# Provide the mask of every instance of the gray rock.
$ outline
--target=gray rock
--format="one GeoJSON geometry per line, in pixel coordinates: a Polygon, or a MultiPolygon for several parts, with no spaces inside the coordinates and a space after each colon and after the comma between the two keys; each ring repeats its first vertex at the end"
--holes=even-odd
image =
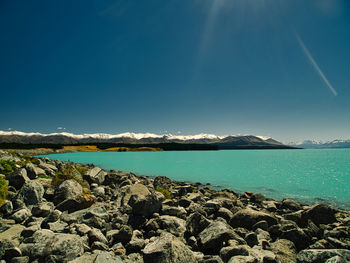
{"type": "Polygon", "coordinates": [[[145,216],[147,219],[155,213],[159,213],[161,209],[162,205],[162,199],[160,199],[158,195],[154,194],[151,194],[147,195],[140,195],[142,196],[136,195],[132,195],[129,200],[128,204],[132,207],[132,212],[134,215],[138,215],[145,216]]]}
{"type": "Polygon", "coordinates": [[[184,263],[182,262],[191,263],[196,263],[197,261],[192,251],[184,244],[178,239],[174,236],[166,232],[152,242],[146,245],[143,251],[144,255],[144,263],[164,263],[168,262],[177,263],[184,263]]]}
{"type": "Polygon", "coordinates": [[[336,220],[335,216],[336,210],[330,206],[325,204],[316,204],[309,209],[305,211],[302,216],[307,223],[307,219],[311,219],[316,225],[323,224],[329,224],[335,222],[336,220]]]}
{"type": "Polygon", "coordinates": [[[250,247],[255,247],[253,246],[258,245],[259,241],[258,243],[258,238],[255,232],[249,232],[251,233],[247,233],[244,239],[245,239],[245,240],[250,247]]]}
{"type": "Polygon", "coordinates": [[[235,256],[231,258],[228,262],[229,263],[258,263],[257,259],[251,256],[235,256]]]}
{"type": "Polygon", "coordinates": [[[211,223],[210,223],[208,227],[203,230],[198,236],[198,238],[199,244],[203,252],[216,254],[220,251],[224,244],[226,242],[230,239],[234,238],[235,234],[233,230],[226,222],[216,220],[211,223]]]}
{"type": "Polygon", "coordinates": [[[90,243],[92,243],[96,241],[106,244],[108,244],[107,238],[104,235],[99,229],[93,228],[88,232],[88,235],[90,243]]]}
{"type": "Polygon", "coordinates": [[[330,259],[337,256],[342,259],[346,261],[350,261],[350,250],[342,249],[307,249],[299,252],[297,256],[297,262],[302,263],[321,263],[326,262],[326,260],[330,259]]]}
{"type": "Polygon", "coordinates": [[[90,170],[89,170],[85,176],[89,182],[90,183],[95,183],[99,185],[103,184],[104,180],[105,180],[105,176],[108,174],[100,168],[99,167],[95,167],[90,170]]]}
{"type": "Polygon", "coordinates": [[[137,230],[134,230],[132,234],[132,236],[130,241],[126,246],[126,250],[127,248],[128,253],[133,252],[140,252],[145,246],[145,240],[143,239],[143,235],[141,231],[137,230]]]}
{"type": "Polygon", "coordinates": [[[18,257],[15,257],[11,259],[11,263],[28,263],[29,261],[29,257],[27,256],[22,256],[18,257]]]}
{"type": "Polygon", "coordinates": [[[21,209],[14,213],[14,214],[10,217],[16,221],[16,223],[21,223],[31,216],[31,214],[29,210],[26,208],[22,208],[24,209],[21,209]]]}
{"type": "Polygon", "coordinates": [[[200,213],[198,212],[194,212],[196,213],[193,213],[187,218],[186,223],[186,230],[189,234],[190,235],[196,236],[197,235],[205,229],[210,223],[210,221],[204,216],[200,213]]]}
{"type": "Polygon", "coordinates": [[[40,217],[45,217],[49,215],[54,209],[54,204],[50,202],[42,202],[32,208],[31,213],[32,211],[33,216],[40,217]]]}
{"type": "Polygon", "coordinates": [[[23,242],[20,246],[21,251],[22,249],[23,254],[32,258],[45,258],[50,256],[54,256],[57,260],[66,262],[74,259],[79,256],[83,254],[84,250],[83,240],[79,236],[70,234],[56,234],[49,230],[43,229],[44,230],[39,230],[34,233],[33,237],[29,238],[28,242],[23,242]]]}
{"type": "Polygon", "coordinates": [[[268,224],[270,226],[277,224],[277,221],[275,217],[269,214],[262,212],[253,210],[248,208],[249,209],[243,209],[235,213],[230,223],[231,226],[236,227],[243,227],[249,229],[253,229],[253,227],[256,223],[260,221],[265,220],[268,224]]]}
{"type": "Polygon", "coordinates": [[[331,258],[330,258],[325,261],[325,263],[346,263],[349,261],[347,261],[343,258],[339,256],[335,256],[331,258]]]}
{"type": "Polygon", "coordinates": [[[186,218],[187,211],[182,207],[178,206],[178,207],[163,205],[161,212],[161,214],[166,215],[175,216],[184,219],[186,218]]]}
{"type": "Polygon", "coordinates": [[[249,247],[245,245],[241,245],[237,246],[233,246],[223,247],[220,251],[220,255],[224,262],[228,262],[230,259],[231,258],[235,256],[248,256],[249,254],[249,247]]]}
{"type": "Polygon", "coordinates": [[[65,222],[59,221],[55,221],[57,222],[48,223],[48,226],[50,230],[56,233],[61,233],[66,232],[64,231],[68,228],[68,224],[65,222]]]}
{"type": "Polygon", "coordinates": [[[92,262],[97,263],[123,263],[124,261],[118,256],[116,256],[108,252],[103,252],[99,254],[98,254],[94,261],[92,262]]]}
{"type": "Polygon", "coordinates": [[[9,181],[9,185],[14,186],[18,191],[26,182],[30,181],[29,176],[28,178],[26,169],[22,168],[7,176],[7,178],[9,181]]]}
{"type": "Polygon", "coordinates": [[[183,235],[186,229],[185,225],[186,223],[184,220],[174,216],[162,215],[164,216],[160,216],[157,220],[157,222],[161,229],[163,229],[172,234],[179,237],[183,235]]]}
{"type": "Polygon", "coordinates": [[[303,230],[297,227],[294,227],[294,228],[283,230],[285,229],[282,229],[282,233],[280,236],[281,239],[286,239],[291,241],[296,245],[296,249],[299,251],[309,246],[311,241],[309,236],[307,236],[303,230]]]}
{"type": "Polygon", "coordinates": [[[61,211],[67,211],[70,213],[83,209],[87,208],[91,206],[95,203],[96,199],[94,196],[86,194],[80,194],[65,200],[57,204],[56,208],[61,211]]]}
{"type": "Polygon", "coordinates": [[[4,231],[0,233],[0,248],[5,249],[16,247],[18,247],[20,243],[21,237],[21,233],[25,227],[17,224],[10,227],[4,231]]]}
{"type": "Polygon", "coordinates": [[[61,184],[59,186],[55,191],[54,200],[55,204],[58,204],[65,200],[72,198],[83,193],[83,190],[81,185],[76,181],[72,179],[71,180],[67,180],[65,181],[61,184]]]}
{"type": "Polygon", "coordinates": [[[302,209],[302,205],[299,203],[293,200],[287,199],[283,199],[280,206],[280,209],[286,209],[294,211],[297,211],[302,209]]]}
{"type": "Polygon", "coordinates": [[[220,217],[224,218],[227,222],[230,222],[233,217],[233,214],[229,209],[222,207],[217,211],[217,216],[220,217]]]}
{"type": "Polygon", "coordinates": [[[31,179],[35,179],[40,175],[45,175],[45,171],[42,169],[36,166],[32,163],[29,163],[25,165],[25,168],[27,172],[28,177],[31,179]]]}
{"type": "Polygon", "coordinates": [[[23,185],[18,194],[18,199],[23,200],[23,201],[27,206],[31,205],[35,205],[41,202],[43,198],[44,193],[44,189],[41,183],[37,180],[30,180],[32,181],[28,181],[23,185]]]}

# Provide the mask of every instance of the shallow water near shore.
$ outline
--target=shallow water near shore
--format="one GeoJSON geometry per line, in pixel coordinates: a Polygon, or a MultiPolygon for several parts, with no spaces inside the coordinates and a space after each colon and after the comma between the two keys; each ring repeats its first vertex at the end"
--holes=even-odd
{"type": "Polygon", "coordinates": [[[91,152],[52,154],[39,157],[48,157],[52,159],[82,163],[92,163],[102,168],[127,171],[146,176],[166,176],[173,180],[192,182],[210,183],[212,188],[227,188],[237,192],[251,191],[261,193],[269,197],[277,199],[290,198],[308,203],[323,202],[331,204],[343,209],[350,209],[350,149],[309,149],[307,150],[233,150],[211,151],[179,151],[157,152],[91,152]]]}

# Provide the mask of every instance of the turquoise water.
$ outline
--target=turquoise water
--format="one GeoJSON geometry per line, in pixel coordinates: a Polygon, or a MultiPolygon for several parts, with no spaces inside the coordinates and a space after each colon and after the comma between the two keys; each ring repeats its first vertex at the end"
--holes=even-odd
{"type": "Polygon", "coordinates": [[[290,198],[306,202],[316,202],[320,201],[330,203],[339,207],[350,209],[350,149],[310,149],[306,150],[233,150],[211,151],[136,152],[98,152],[55,154],[47,155],[50,159],[68,160],[80,163],[92,163],[105,169],[129,171],[139,175],[154,176],[163,175],[175,180],[193,182],[210,183],[213,187],[226,188],[239,192],[249,191],[258,192],[275,199],[290,198]]]}

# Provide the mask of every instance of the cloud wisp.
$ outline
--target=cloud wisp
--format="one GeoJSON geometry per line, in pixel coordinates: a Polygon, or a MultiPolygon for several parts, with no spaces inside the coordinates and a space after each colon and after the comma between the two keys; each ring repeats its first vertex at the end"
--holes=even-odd
{"type": "Polygon", "coordinates": [[[332,93],[335,96],[339,95],[338,94],[337,92],[324,74],[314,59],[309,51],[305,45],[303,41],[295,29],[293,27],[293,31],[298,42],[307,58],[310,62],[313,67],[320,77],[321,78],[332,93]]]}

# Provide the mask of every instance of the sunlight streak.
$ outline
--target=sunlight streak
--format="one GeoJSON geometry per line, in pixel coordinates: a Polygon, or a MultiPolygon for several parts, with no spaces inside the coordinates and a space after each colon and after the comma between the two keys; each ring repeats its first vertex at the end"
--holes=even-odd
{"type": "Polygon", "coordinates": [[[311,54],[305,45],[301,38],[297,32],[294,28],[292,28],[299,44],[303,50],[303,51],[312,65],[315,70],[327,86],[334,96],[337,96],[338,94],[326,77],[316,62],[313,58],[311,54]]]}

